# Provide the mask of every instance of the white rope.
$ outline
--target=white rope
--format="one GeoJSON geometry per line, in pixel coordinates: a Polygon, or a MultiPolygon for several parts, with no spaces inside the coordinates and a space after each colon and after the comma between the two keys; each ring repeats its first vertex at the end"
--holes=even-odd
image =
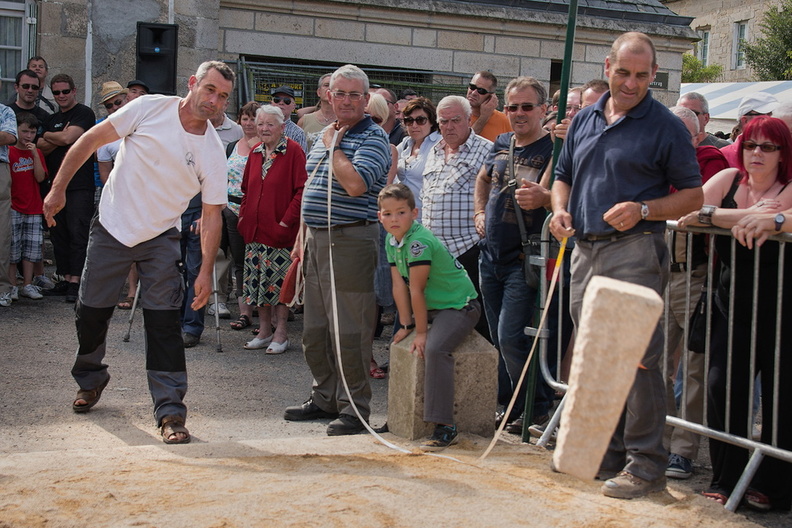
{"type": "MultiPolygon", "coordinates": [[[[515,387],[521,387],[531,362],[539,340],[539,334],[544,327],[545,323],[550,307],[551,300],[556,286],[559,273],[562,267],[567,240],[566,236],[561,242],[561,246],[554,269],[542,316],[537,329],[537,333],[528,357],[524,365],[518,381],[515,387]]],[[[506,418],[510,415],[520,391],[515,390],[513,395],[505,411],[503,419],[488,447],[478,460],[482,461],[487,457],[500,437],[507,421],[506,418]]]]}

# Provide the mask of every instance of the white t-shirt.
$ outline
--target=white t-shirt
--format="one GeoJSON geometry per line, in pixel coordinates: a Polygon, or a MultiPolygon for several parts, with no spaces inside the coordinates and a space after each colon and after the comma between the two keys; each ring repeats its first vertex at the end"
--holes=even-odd
{"type": "Polygon", "coordinates": [[[116,158],[120,145],[123,140],[120,139],[102,146],[97,150],[97,162],[114,162],[116,158]]]}
{"type": "Polygon", "coordinates": [[[191,199],[201,191],[203,203],[221,205],[227,204],[227,170],[225,153],[218,135],[209,122],[204,135],[197,135],[186,132],[180,124],[178,109],[181,98],[172,96],[149,95],[135,99],[107,118],[111,123],[122,140],[113,169],[103,190],[99,208],[99,219],[108,232],[124,245],[131,247],[155,237],[173,227],[181,228],[181,217],[191,199]]]}

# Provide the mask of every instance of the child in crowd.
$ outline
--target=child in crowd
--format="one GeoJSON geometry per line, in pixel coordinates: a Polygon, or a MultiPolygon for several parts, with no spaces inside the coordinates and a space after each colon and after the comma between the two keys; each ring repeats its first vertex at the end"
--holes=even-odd
{"type": "Polygon", "coordinates": [[[11,179],[11,198],[12,240],[10,257],[9,278],[12,284],[12,299],[18,299],[19,295],[33,299],[41,299],[42,295],[37,286],[32,285],[34,263],[42,261],[43,227],[42,223],[43,203],[38,186],[48,175],[43,155],[34,142],[39,124],[38,120],[32,113],[22,112],[17,117],[17,143],[9,147],[9,163],[11,179]],[[16,276],[17,265],[22,262],[23,286],[18,289],[16,276]]]}
{"type": "Polygon", "coordinates": [[[436,423],[434,434],[420,446],[423,451],[438,451],[458,442],[457,431],[453,416],[454,396],[454,364],[453,351],[470,334],[480,317],[481,309],[473,284],[462,266],[427,228],[415,221],[418,213],[412,191],[404,184],[390,184],[380,192],[378,199],[380,221],[388,233],[385,243],[388,260],[391,266],[393,293],[402,326],[393,336],[393,342],[400,342],[414,330],[416,334],[409,351],[425,360],[425,390],[424,421],[436,423]]]}

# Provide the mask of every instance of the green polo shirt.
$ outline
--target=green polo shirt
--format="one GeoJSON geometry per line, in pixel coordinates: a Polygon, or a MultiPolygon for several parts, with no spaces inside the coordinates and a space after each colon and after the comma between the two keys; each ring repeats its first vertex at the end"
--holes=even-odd
{"type": "Polygon", "coordinates": [[[391,234],[386,235],[386,252],[389,263],[395,267],[409,286],[409,270],[410,266],[427,265],[431,266],[424,294],[428,310],[461,309],[471,300],[477,297],[474,286],[463,266],[453,257],[445,246],[426,227],[414,221],[412,226],[399,244],[391,234]]]}

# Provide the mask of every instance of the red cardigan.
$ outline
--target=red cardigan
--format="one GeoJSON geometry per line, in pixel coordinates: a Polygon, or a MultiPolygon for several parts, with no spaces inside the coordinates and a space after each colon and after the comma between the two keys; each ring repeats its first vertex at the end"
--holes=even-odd
{"type": "Polygon", "coordinates": [[[305,154],[299,144],[288,138],[285,153],[277,155],[264,180],[261,177],[261,170],[264,160],[264,153],[251,151],[244,170],[241,188],[243,194],[238,225],[238,231],[246,243],[256,242],[275,248],[292,248],[299,228],[302,192],[307,178],[305,154]],[[280,226],[281,221],[289,227],[280,226]]]}

